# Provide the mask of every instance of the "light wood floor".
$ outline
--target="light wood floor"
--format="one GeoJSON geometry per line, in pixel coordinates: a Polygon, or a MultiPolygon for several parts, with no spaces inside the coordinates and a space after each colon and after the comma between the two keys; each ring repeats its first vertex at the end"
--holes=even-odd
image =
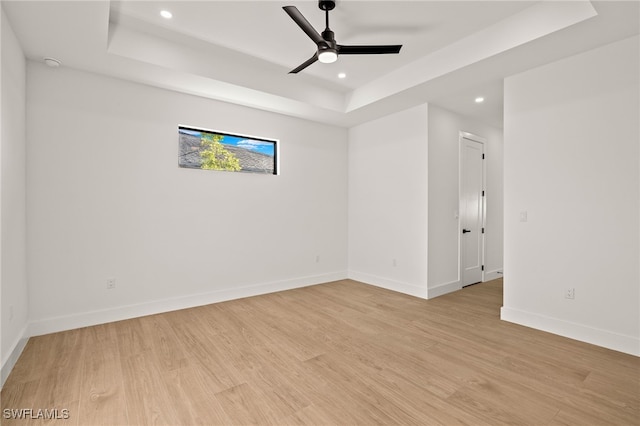
{"type": "Polygon", "coordinates": [[[640,421],[640,358],[500,321],[498,312],[502,303],[502,282],[497,280],[427,301],[347,280],[327,284],[31,338],[2,391],[1,409],[69,409],[69,420],[0,420],[3,425],[190,424],[315,424],[500,425],[638,425],[640,421]]]}

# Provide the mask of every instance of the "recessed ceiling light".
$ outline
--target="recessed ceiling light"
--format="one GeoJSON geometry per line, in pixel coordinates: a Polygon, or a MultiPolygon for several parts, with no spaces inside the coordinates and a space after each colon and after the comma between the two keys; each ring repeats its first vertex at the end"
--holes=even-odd
{"type": "Polygon", "coordinates": [[[346,78],[346,73],[342,72],[338,74],[338,78],[342,79],[346,78]]]}
{"type": "Polygon", "coordinates": [[[166,19],[171,19],[173,15],[172,14],[171,12],[166,10],[162,10],[160,13],[161,16],[166,19]]]}
{"type": "Polygon", "coordinates": [[[476,99],[475,97],[475,102],[478,103],[483,103],[484,101],[484,97],[477,97],[476,99]]]}
{"type": "Polygon", "coordinates": [[[47,57],[43,58],[43,60],[46,65],[50,67],[55,68],[59,67],[61,64],[62,63],[58,60],[54,58],[50,57],[47,57]]]}

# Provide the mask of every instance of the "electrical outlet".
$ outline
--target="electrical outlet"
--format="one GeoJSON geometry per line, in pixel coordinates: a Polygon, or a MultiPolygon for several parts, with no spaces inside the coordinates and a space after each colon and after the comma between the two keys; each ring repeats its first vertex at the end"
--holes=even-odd
{"type": "Polygon", "coordinates": [[[397,267],[397,260],[398,259],[394,258],[392,260],[392,265],[393,267],[397,267]]]}
{"type": "Polygon", "coordinates": [[[575,288],[567,288],[565,291],[565,298],[568,299],[575,299],[575,288]]]}
{"type": "Polygon", "coordinates": [[[109,289],[114,289],[116,286],[116,279],[114,278],[108,278],[106,288],[109,289]]]}
{"type": "Polygon", "coordinates": [[[318,263],[320,262],[320,255],[316,255],[315,262],[318,263]]]}

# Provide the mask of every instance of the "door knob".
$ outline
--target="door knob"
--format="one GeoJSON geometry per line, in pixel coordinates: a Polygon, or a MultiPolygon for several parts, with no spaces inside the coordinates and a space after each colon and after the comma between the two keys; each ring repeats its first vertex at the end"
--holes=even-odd
{"type": "Polygon", "coordinates": [[[463,234],[471,232],[471,230],[467,229],[463,229],[462,232],[463,234]]]}

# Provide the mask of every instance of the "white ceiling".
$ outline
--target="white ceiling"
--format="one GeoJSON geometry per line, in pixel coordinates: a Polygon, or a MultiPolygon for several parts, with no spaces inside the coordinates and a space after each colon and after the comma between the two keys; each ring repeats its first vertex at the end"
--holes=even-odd
{"type": "Polygon", "coordinates": [[[335,64],[315,63],[297,75],[287,73],[314,54],[315,45],[281,8],[294,4],[320,33],[324,28],[324,15],[315,0],[301,1],[10,1],[1,4],[28,58],[38,61],[47,56],[56,57],[66,66],[165,88],[342,126],[349,126],[424,102],[430,102],[496,126],[502,126],[502,80],[509,75],[640,33],[640,5],[639,1],[605,2],[571,1],[374,1],[341,0],[330,14],[330,25],[339,44],[404,44],[400,55],[341,56],[335,64]],[[159,12],[164,9],[174,13],[171,21],[160,17],[159,12]],[[476,96],[485,96],[485,104],[475,104],[476,96]],[[337,78],[339,71],[348,74],[345,79],[337,78]]]}

